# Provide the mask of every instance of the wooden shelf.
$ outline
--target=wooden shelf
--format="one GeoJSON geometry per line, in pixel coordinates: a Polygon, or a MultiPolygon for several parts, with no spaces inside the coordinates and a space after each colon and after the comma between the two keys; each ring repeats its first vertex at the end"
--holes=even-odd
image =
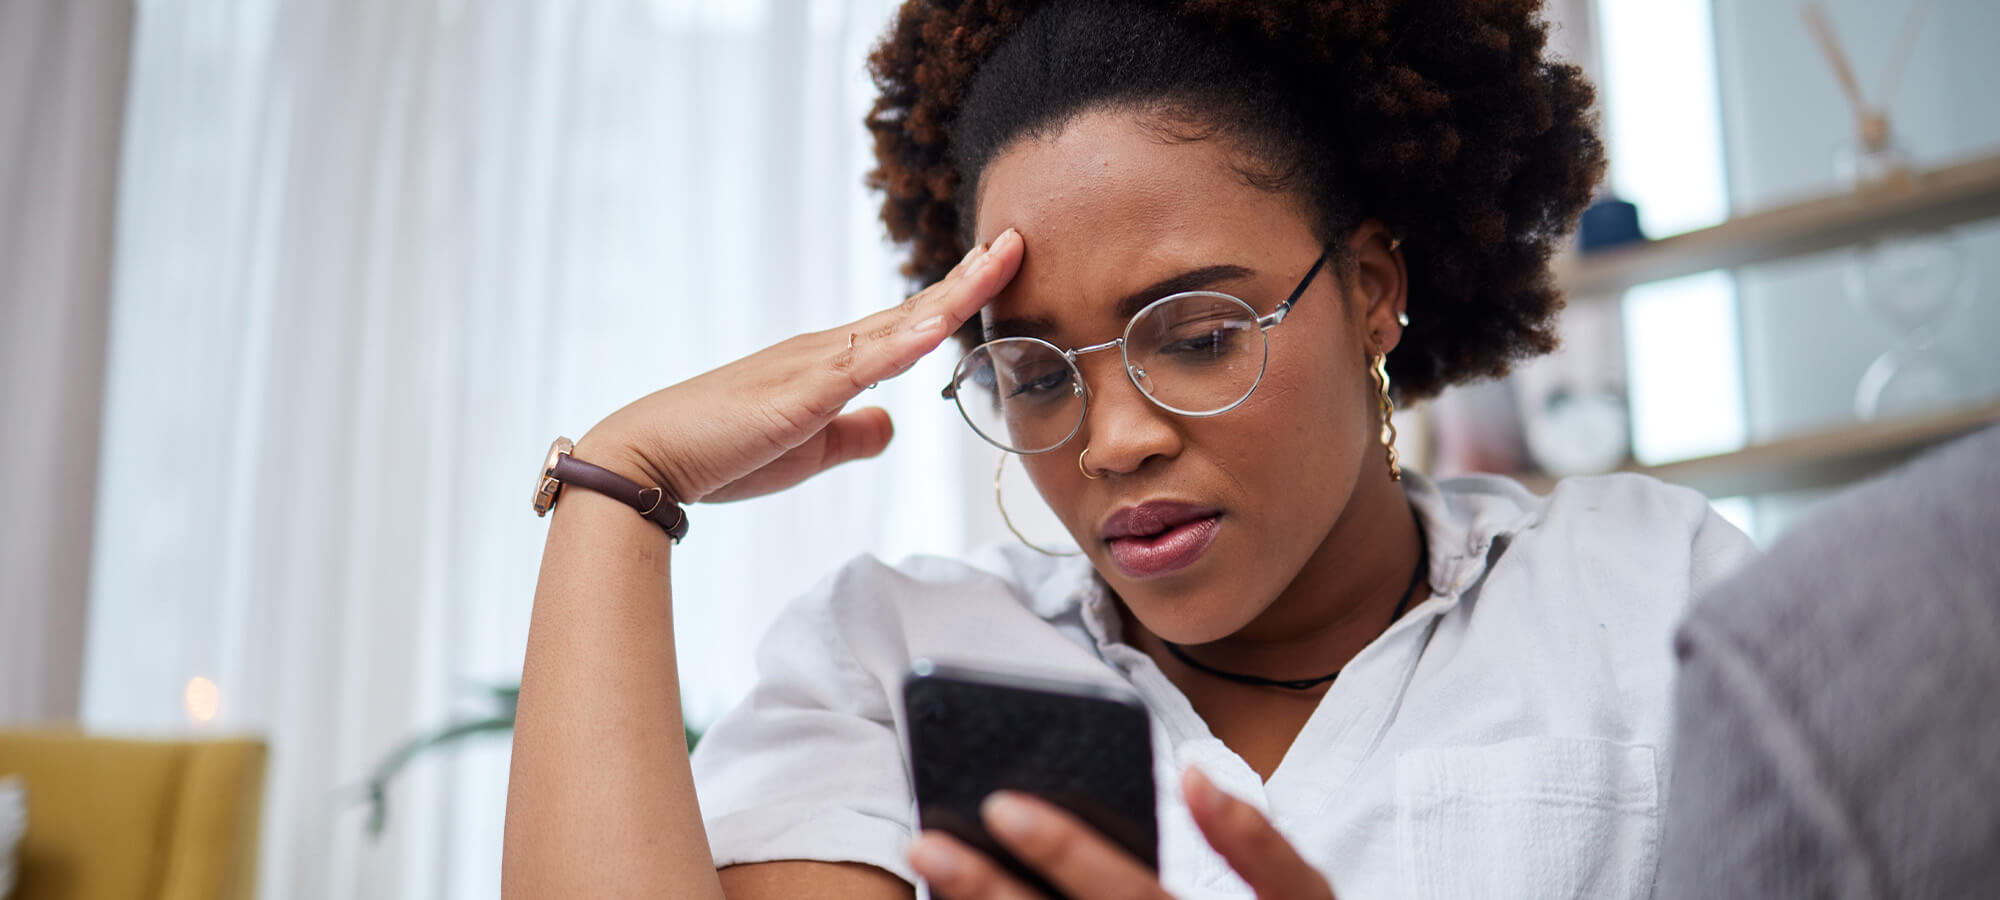
{"type": "MultiPolygon", "coordinates": [[[[1801,201],[1737,217],[1716,226],[1654,241],[1561,258],[1556,265],[1556,278],[1573,302],[1617,300],[1627,289],[1645,283],[1720,269],[1729,269],[1832,250],[1899,232],[1939,230],[2000,216],[2000,153],[1914,174],[1901,183],[1801,201]]],[[[1839,486],[1869,477],[1935,445],[2000,421],[2000,402],[1944,414],[1835,428],[1753,445],[1738,451],[1655,466],[1630,465],[1626,469],[1695,488],[1714,498],[1839,486]]],[[[1553,479],[1530,475],[1521,480],[1540,494],[1553,489],[1553,479]]]]}
{"type": "MultiPolygon", "coordinates": [[[[1712,498],[1828,487],[1851,483],[1897,465],[1931,447],[2000,422],[2000,401],[1949,413],[1824,430],[1755,445],[1737,451],[1654,466],[1629,466],[1623,470],[1650,475],[1668,482],[1691,486],[1712,498]]],[[[1553,489],[1554,480],[1544,476],[1519,477],[1534,492],[1544,494],[1553,489]]]]}
{"type": "Polygon", "coordinates": [[[1858,243],[1888,232],[1939,229],[2000,216],[2000,153],[1912,175],[1907,184],[1813,199],[1737,217],[1714,227],[1560,260],[1556,267],[1556,279],[1573,301],[1616,299],[1626,289],[1647,282],[1815,253],[1858,243]]]}

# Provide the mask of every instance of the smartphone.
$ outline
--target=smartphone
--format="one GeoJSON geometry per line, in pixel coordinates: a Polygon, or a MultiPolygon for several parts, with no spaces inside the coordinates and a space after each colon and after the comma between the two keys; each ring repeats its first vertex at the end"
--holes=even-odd
{"type": "Polygon", "coordinates": [[[1151,737],[1147,712],[1135,694],[1110,687],[917,660],[904,683],[910,760],[921,828],[944,831],[985,853],[1029,886],[1056,900],[1064,896],[996,843],[983,827],[978,808],[989,793],[1004,789],[1030,794],[1062,807],[1095,828],[1150,869],[1158,870],[1158,846],[1151,737]]]}

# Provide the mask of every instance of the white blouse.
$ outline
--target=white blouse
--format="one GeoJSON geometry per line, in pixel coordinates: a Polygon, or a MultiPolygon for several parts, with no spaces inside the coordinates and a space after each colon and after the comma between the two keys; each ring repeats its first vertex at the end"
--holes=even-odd
{"type": "Polygon", "coordinates": [[[902,736],[901,682],[914,659],[1037,670],[1062,678],[1115,681],[1136,690],[1152,714],[1163,883],[1179,898],[1249,898],[1251,894],[1195,828],[1178,789],[1181,768],[1199,765],[1220,787],[1262,809],[1345,900],[1388,898],[1639,898],[1652,893],[1668,781],[1672,629],[1692,600],[1754,553],[1750,542],[1694,492],[1631,474],[1565,480],[1547,497],[1534,496],[1510,480],[1484,476],[1434,483],[1412,472],[1405,484],[1430,546],[1429,597],[1359,653],[1332,685],[1267,783],[1211,733],[1187,700],[1146,655],[1119,641],[1119,617],[1086,559],[1050,559],[1019,546],[988,549],[965,561],[920,556],[893,568],[866,556],[851,563],[788,607],[759,647],[760,682],[746,701],[707,731],[693,759],[698,793],[717,866],[795,859],[864,862],[916,881],[904,857],[916,819],[902,736]]]}

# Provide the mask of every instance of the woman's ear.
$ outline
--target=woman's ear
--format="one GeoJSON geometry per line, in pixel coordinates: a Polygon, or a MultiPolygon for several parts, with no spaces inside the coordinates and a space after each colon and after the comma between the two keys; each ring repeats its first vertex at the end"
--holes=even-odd
{"type": "Polygon", "coordinates": [[[1358,227],[1348,241],[1353,267],[1353,286],[1363,319],[1362,337],[1366,354],[1389,353],[1400,342],[1407,305],[1407,270],[1399,241],[1382,222],[1367,219],[1358,227]]]}

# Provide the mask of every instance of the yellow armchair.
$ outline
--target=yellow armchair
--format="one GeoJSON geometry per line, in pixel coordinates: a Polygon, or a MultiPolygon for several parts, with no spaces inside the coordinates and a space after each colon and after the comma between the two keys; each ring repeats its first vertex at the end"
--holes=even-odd
{"type": "Polygon", "coordinates": [[[19,882],[14,900],[249,900],[255,895],[258,836],[266,750],[259,740],[169,741],[120,740],[55,731],[0,731],[0,775],[19,774],[27,789],[28,827],[19,850],[19,882]]]}

